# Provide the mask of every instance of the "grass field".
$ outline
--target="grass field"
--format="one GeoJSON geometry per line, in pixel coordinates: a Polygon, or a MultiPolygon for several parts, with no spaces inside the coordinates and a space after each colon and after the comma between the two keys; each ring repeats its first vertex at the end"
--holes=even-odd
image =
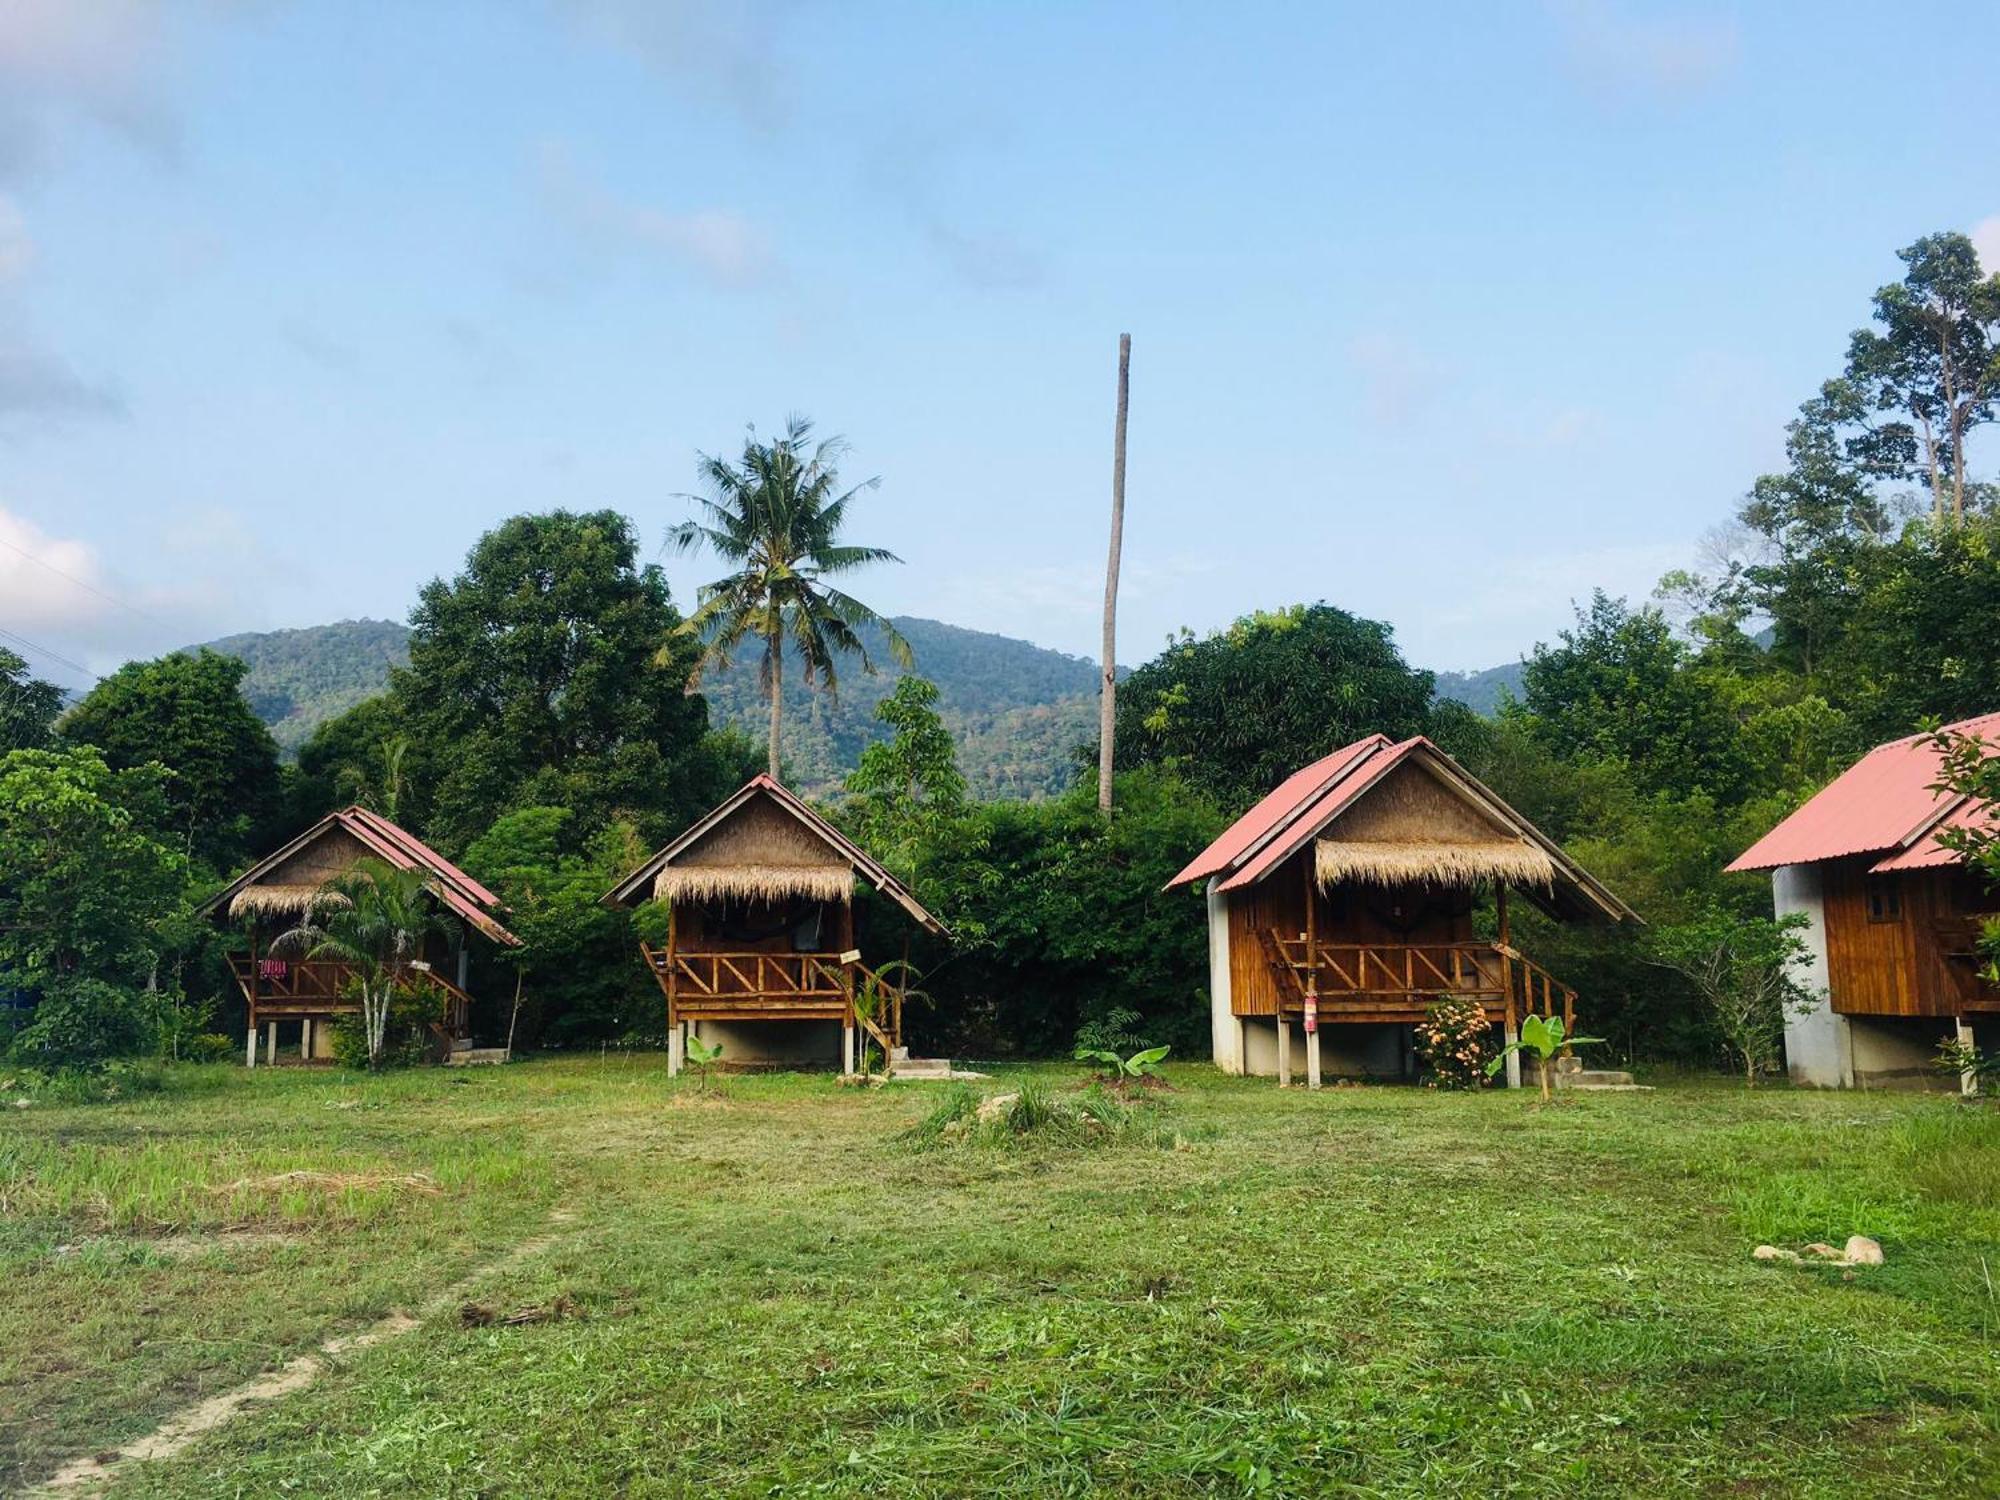
{"type": "Polygon", "coordinates": [[[1530,1094],[1440,1095],[1389,1087],[1290,1092],[1183,1067],[1148,1144],[916,1147],[898,1137],[936,1100],[936,1085],[847,1090],[828,1077],[733,1079],[719,1101],[668,1080],[655,1057],[388,1075],[183,1069],[163,1092],[93,1106],[8,1109],[0,1120],[0,1488],[36,1483],[66,1459],[131,1440],[179,1408],[436,1291],[542,1234],[551,1242],[465,1294],[498,1317],[567,1296],[569,1317],[469,1327],[454,1301],[405,1336],[342,1360],[311,1388],[224,1425],[172,1459],[124,1470],[118,1495],[1057,1494],[1577,1494],[1622,1492],[1877,1496],[2000,1493],[2000,1112],[1939,1097],[1810,1094],[1696,1082],[1537,1106],[1530,1094]],[[1847,1237],[1879,1237],[1889,1263],[1856,1272],[1755,1263],[1752,1246],[1847,1237]]]}

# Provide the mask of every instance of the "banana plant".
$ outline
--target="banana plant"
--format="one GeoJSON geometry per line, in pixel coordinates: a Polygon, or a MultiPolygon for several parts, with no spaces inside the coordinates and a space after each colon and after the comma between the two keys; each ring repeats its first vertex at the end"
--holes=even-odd
{"type": "Polygon", "coordinates": [[[1169,1045],[1142,1050],[1125,1059],[1113,1050],[1082,1047],[1075,1050],[1074,1058],[1095,1068],[1101,1076],[1117,1080],[1137,1080],[1160,1075],[1159,1064],[1171,1050],[1169,1045]]]}
{"type": "Polygon", "coordinates": [[[1545,1018],[1534,1014],[1523,1017],[1518,1040],[1509,1043],[1487,1064],[1486,1071],[1489,1078],[1498,1074],[1510,1053],[1525,1053],[1533,1056],[1537,1062],[1539,1083],[1544,1102],[1552,1099],[1552,1072],[1555,1059],[1565,1048],[1602,1043],[1605,1039],[1585,1036],[1566,1036],[1562,1017],[1553,1014],[1545,1018]]]}
{"type": "Polygon", "coordinates": [[[698,1071],[701,1079],[701,1088],[704,1093],[708,1090],[710,1074],[715,1063],[722,1057],[723,1044],[705,1042],[690,1031],[685,1042],[687,1064],[698,1071]]]}

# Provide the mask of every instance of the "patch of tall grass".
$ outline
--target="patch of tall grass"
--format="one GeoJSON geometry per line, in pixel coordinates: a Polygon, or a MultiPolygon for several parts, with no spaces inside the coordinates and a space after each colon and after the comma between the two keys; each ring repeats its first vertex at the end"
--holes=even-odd
{"type": "Polygon", "coordinates": [[[964,1083],[954,1084],[923,1119],[902,1133],[900,1139],[923,1150],[956,1145],[993,1149],[1034,1146],[1081,1148],[1119,1145],[1178,1150],[1217,1134],[1213,1125],[1191,1126],[1175,1121],[1165,1101],[1148,1097],[1132,1104],[1095,1084],[1079,1093],[1060,1090],[1043,1080],[1029,1077],[1010,1093],[985,1096],[964,1083]]]}

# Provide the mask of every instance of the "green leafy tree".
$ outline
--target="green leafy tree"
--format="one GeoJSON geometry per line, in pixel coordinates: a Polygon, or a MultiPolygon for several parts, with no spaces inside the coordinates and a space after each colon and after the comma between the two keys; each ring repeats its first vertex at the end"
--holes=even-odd
{"type": "Polygon", "coordinates": [[[1923,483],[1931,492],[1934,521],[1963,523],[1972,491],[1966,456],[1972,432],[1994,419],[1993,397],[2000,388],[2000,277],[1983,275],[1972,241],[1962,233],[1948,232],[1924,236],[1897,254],[1907,267],[1903,279],[1877,289],[1873,305],[1875,326],[1852,334],[1845,373],[1821,392],[1827,420],[1845,435],[1845,451],[1864,473],[1896,481],[1923,483]]]}
{"type": "Polygon", "coordinates": [[[1401,738],[1429,729],[1434,675],[1408,667],[1397,650],[1389,627],[1322,603],[1247,616],[1221,631],[1200,639],[1185,633],[1156,658],[1133,671],[1118,691],[1116,740],[1119,767],[1164,766],[1226,809],[1242,811],[1303,765],[1373,731],[1401,738]]]}
{"type": "Polygon", "coordinates": [[[144,986],[155,977],[168,938],[162,932],[189,904],[187,859],[154,832],[167,812],[158,767],[114,772],[93,749],[59,751],[22,750],[0,757],[0,989],[24,993],[51,1008],[34,1016],[16,1044],[35,1060],[67,1066],[139,1049],[146,1034],[144,986]]]}
{"type": "Polygon", "coordinates": [[[57,685],[31,677],[26,659],[0,645],[0,756],[15,749],[37,749],[46,747],[53,739],[53,727],[64,701],[63,691],[57,685]]]}
{"type": "MultiPolygon", "coordinates": [[[[568,807],[584,829],[598,829],[620,814],[632,816],[651,838],[680,825],[723,795],[729,765],[705,742],[706,706],[685,690],[697,657],[657,567],[638,567],[633,527],[614,511],[515,516],[479,539],[457,578],[427,584],[412,615],[409,665],[392,676],[393,731],[408,736],[400,767],[399,811],[450,850],[461,850],[504,812],[529,805],[568,807]]],[[[344,773],[362,788],[381,779],[385,724],[374,719],[342,725],[344,773]]]]}
{"type": "Polygon", "coordinates": [[[924,856],[921,899],[955,930],[953,946],[920,935],[913,946],[937,1006],[905,1022],[920,1044],[984,1055],[1067,1053],[1086,1026],[1101,1038],[1114,1016],[1155,1044],[1206,1048],[1208,1033],[1206,937],[1185,892],[1162,889],[1171,876],[1222,829],[1224,818],[1209,800],[1161,767],[1122,774],[1117,790],[1118,817],[1107,823],[1097,812],[1094,786],[1083,785],[1048,803],[976,804],[961,818],[937,826],[924,856]]]}
{"type": "Polygon", "coordinates": [[[454,934],[456,922],[439,911],[428,888],[429,876],[421,869],[404,870],[365,856],[345,873],[329,882],[303,921],[272,939],[272,955],[346,964],[359,990],[368,1066],[378,1069],[384,1057],[391,1006],[398,993],[413,990],[427,938],[454,934]]]}
{"type": "Polygon", "coordinates": [[[965,814],[966,782],[958,768],[955,742],[936,710],[938,691],[934,683],[907,675],[877,707],[877,718],[894,730],[891,740],[866,746],[844,786],[849,796],[845,819],[861,844],[909,878],[916,878],[921,857],[938,826],[965,814]]]}
{"type": "Polygon", "coordinates": [[[872,563],[900,561],[888,550],[842,542],[848,509],[859,493],[880,483],[875,478],[843,491],[837,468],[847,444],[837,436],[813,443],[811,422],[793,415],[780,438],[765,442],[751,430],[737,462],[702,454],[698,470],[707,494],[683,497],[695,501],[705,519],[691,519],[668,529],[668,544],[683,553],[709,548],[735,571],[703,587],[686,629],[703,640],[705,660],[724,667],[747,640],[761,649],[760,682],[769,702],[768,770],[775,779],[780,773],[784,659],[789,646],[808,685],[837,697],[839,660],[852,655],[870,673],[875,668],[859,630],[867,626],[881,632],[892,660],[907,668],[913,659],[906,640],[885,618],[827,581],[872,563]]]}
{"type": "Polygon", "coordinates": [[[253,849],[282,805],[277,746],[239,691],[246,668],[241,661],[205,649],[127,664],[101,682],[62,720],[61,731],[68,742],[94,746],[113,769],[126,770],[157,762],[170,774],[164,786],[170,821],[195,856],[219,868],[231,867],[253,849]]]}
{"type": "Polygon", "coordinates": [[[1818,998],[1798,981],[1798,966],[1807,952],[1800,933],[1809,923],[1802,913],[1779,919],[1744,917],[1712,905],[1688,921],[1657,929],[1650,935],[1656,963],[1683,974],[1712,1015],[1719,1030],[1740,1061],[1747,1084],[1753,1086],[1759,1073],[1781,1065],[1786,1014],[1810,1009],[1818,998]]]}
{"type": "Polygon", "coordinates": [[[631,824],[614,823],[577,845],[576,817],[567,807],[528,807],[504,814],[465,851],[464,867],[502,897],[510,929],[522,939],[522,947],[504,951],[503,958],[518,969],[525,993],[525,1036],[561,1044],[613,1039],[635,1032],[664,1033],[664,1001],[636,955],[629,913],[600,905],[602,894],[647,853],[631,824]]]}
{"type": "Polygon", "coordinates": [[[1720,688],[1656,608],[1633,609],[1598,590],[1557,646],[1538,645],[1527,664],[1524,682],[1526,704],[1544,741],[1561,754],[1587,753],[1625,763],[1641,790],[1686,794],[1698,789],[1729,798],[1746,789],[1748,768],[1737,725],[1720,688]]]}

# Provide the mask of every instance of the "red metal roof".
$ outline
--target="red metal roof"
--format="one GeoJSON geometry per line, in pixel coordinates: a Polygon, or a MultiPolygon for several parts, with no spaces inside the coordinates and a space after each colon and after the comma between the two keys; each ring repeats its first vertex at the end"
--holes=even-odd
{"type": "MultiPolygon", "coordinates": [[[[1935,856],[1903,864],[1903,852],[1925,843],[1936,825],[1957,815],[1962,798],[1931,790],[1938,774],[1940,757],[1926,735],[1916,734],[1874,748],[1745,851],[1728,868],[1732,871],[1755,871],[1891,850],[1896,854],[1877,868],[1907,869],[1955,862],[1949,851],[1934,846],[1935,856]]],[[[1951,730],[1987,737],[2000,733],[2000,712],[1946,726],[1951,730]]]]}
{"type": "Polygon", "coordinates": [[[1385,735],[1376,734],[1342,748],[1290,775],[1235,822],[1168,883],[1169,889],[1228,869],[1262,839],[1282,826],[1364,755],[1392,744],[1385,735]]]}
{"type": "Polygon", "coordinates": [[[1217,888],[1225,892],[1250,886],[1268,875],[1399,765],[1413,759],[1421,761],[1432,775],[1500,824],[1549,855],[1559,873],[1547,900],[1558,915],[1638,920],[1636,913],[1448,755],[1421,735],[1396,744],[1378,733],[1353,743],[1292,775],[1228,829],[1167,884],[1171,888],[1208,876],[1224,876],[1217,888]]]}
{"type": "Polygon", "coordinates": [[[1965,831],[1993,832],[2000,820],[1995,817],[1994,810],[1971,803],[1969,799],[1962,799],[1948,815],[1934,824],[1907,849],[1890,856],[1872,866],[1873,874],[1952,866],[1963,862],[1961,853],[1937,841],[1938,834],[1947,828],[1965,831]]]}
{"type": "Polygon", "coordinates": [[[521,940],[498,921],[494,913],[504,908],[495,894],[400,826],[358,805],[333,812],[256,864],[197,909],[203,915],[225,910],[236,894],[335,827],[350,834],[374,855],[399,870],[423,869],[435,878],[430,887],[446,907],[489,938],[509,946],[518,946],[521,940]]]}

